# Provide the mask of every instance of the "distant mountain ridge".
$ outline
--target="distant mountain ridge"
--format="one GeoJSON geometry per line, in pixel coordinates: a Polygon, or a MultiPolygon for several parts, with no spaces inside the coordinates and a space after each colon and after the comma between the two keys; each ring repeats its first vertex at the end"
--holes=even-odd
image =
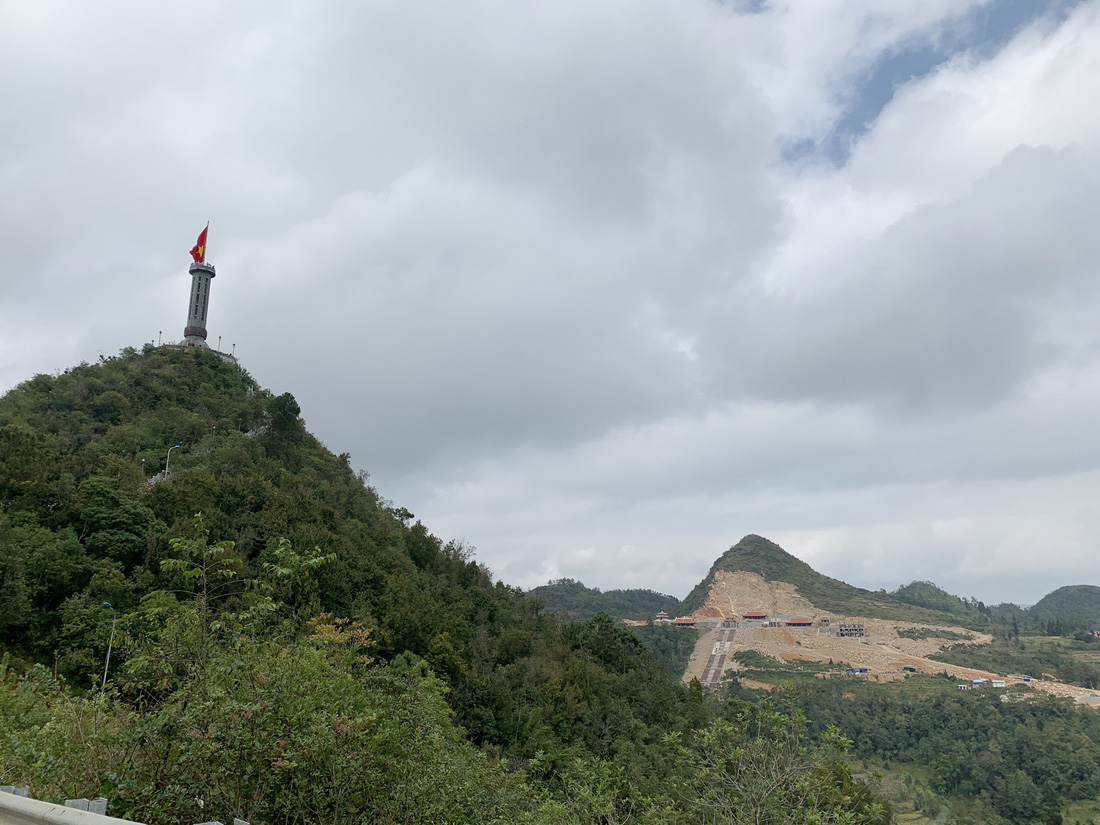
{"type": "Polygon", "coordinates": [[[687,615],[704,607],[719,571],[755,573],[768,582],[785,582],[794,586],[799,594],[823,610],[845,615],[982,629],[988,628],[991,623],[1010,624],[1014,618],[1020,626],[1047,632],[1068,633],[1100,629],[1100,587],[1092,585],[1069,585],[1057,589],[1029,608],[1007,603],[987,606],[977,599],[957,597],[930,581],[914,581],[891,592],[866,590],[824,575],[763,536],[748,534],[719,557],[686,598],[678,602],[675,597],[647,589],[618,589],[601,591],[566,577],[528,591],[543,600],[546,610],[571,620],[587,620],[602,611],[618,619],[646,620],[663,611],[671,615],[687,615]]]}
{"type": "Polygon", "coordinates": [[[569,578],[563,578],[530,590],[530,594],[542,599],[546,610],[573,621],[586,621],[602,611],[617,619],[650,620],[660,611],[671,613],[676,610],[679,600],[675,597],[647,589],[616,589],[601,592],[598,588],[588,588],[580,582],[569,578]]]}

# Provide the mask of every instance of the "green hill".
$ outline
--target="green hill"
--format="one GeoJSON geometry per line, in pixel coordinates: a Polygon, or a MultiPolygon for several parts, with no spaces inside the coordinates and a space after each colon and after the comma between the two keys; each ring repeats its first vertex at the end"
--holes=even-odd
{"type": "Polygon", "coordinates": [[[747,535],[715,561],[707,575],[680,604],[678,612],[685,614],[703,607],[717,571],[744,571],[758,574],[767,581],[780,581],[793,584],[801,594],[821,609],[843,614],[906,621],[968,626],[979,623],[945,612],[911,604],[883,591],[871,592],[821,574],[768,539],[755,535],[747,535]]]}
{"type": "Polygon", "coordinates": [[[983,603],[974,599],[964,599],[949,593],[931,582],[925,581],[915,581],[889,594],[894,598],[907,604],[939,611],[951,614],[965,621],[977,624],[983,623],[990,612],[983,603]]]}
{"type": "MultiPolygon", "coordinates": [[[[214,819],[273,822],[410,822],[561,823],[703,821],[731,802],[729,776],[704,756],[739,746],[748,729],[720,725],[697,683],[689,690],[646,647],[670,662],[684,655],[668,628],[644,628],[644,640],[603,613],[583,622],[564,622],[517,588],[497,582],[462,543],[442,542],[407,510],[387,502],[351,468],[348,454],[334,455],[307,431],[294,396],[265,391],[243,370],[206,350],[147,346],[52,376],[37,375],[0,398],[0,766],[5,783],[28,784],[38,799],[107,795],[113,815],[158,825],[214,819]]],[[[845,819],[867,805],[869,793],[856,798],[847,766],[797,733],[796,748],[782,730],[801,731],[796,722],[761,705],[770,733],[758,726],[750,744],[765,763],[774,754],[783,768],[777,787],[799,821],[845,819]]],[[[633,607],[659,593],[617,595],[633,607]]]]}
{"type": "Polygon", "coordinates": [[[1028,625],[1057,633],[1100,629],[1100,587],[1089,585],[1072,585],[1059,588],[1044,597],[1026,610],[1028,625]]]}
{"type": "Polygon", "coordinates": [[[569,620],[588,620],[602,611],[617,619],[651,620],[659,611],[673,612],[680,601],[675,597],[644,589],[616,589],[601,592],[598,588],[588,588],[580,582],[566,577],[532,589],[528,592],[544,601],[546,610],[569,620]]]}
{"type": "Polygon", "coordinates": [[[1024,627],[1027,622],[1027,610],[1014,603],[1003,602],[989,607],[991,616],[995,622],[1007,625],[1010,625],[1015,620],[1019,627],[1024,627]]]}
{"type": "MultiPolygon", "coordinates": [[[[319,569],[310,607],[371,624],[375,654],[387,660],[407,652],[426,659],[458,686],[493,664],[530,654],[559,623],[523,592],[496,582],[463,544],[438,540],[407,510],[387,503],[350,465],[349,454],[334,455],[307,431],[294,396],[264,390],[246,371],[206,350],[147,346],[52,376],[37,375],[0,398],[0,577],[5,589],[5,610],[0,613],[0,645],[49,664],[61,674],[86,684],[102,661],[111,614],[101,606],[106,600],[122,615],[140,609],[142,598],[170,580],[161,568],[175,541],[191,537],[196,512],[213,541],[233,541],[233,551],[253,574],[275,563],[280,540],[302,549],[318,547],[335,558],[319,569]]],[[[508,739],[500,720],[489,723],[474,715],[464,720],[475,738],[508,739]]]]}

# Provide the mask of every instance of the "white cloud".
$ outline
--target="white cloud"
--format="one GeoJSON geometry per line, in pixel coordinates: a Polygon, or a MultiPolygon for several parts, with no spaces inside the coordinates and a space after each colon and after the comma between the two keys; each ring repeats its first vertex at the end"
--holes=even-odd
{"type": "Polygon", "coordinates": [[[986,2],[775,2],[757,14],[702,0],[573,1],[535,7],[480,0],[466,4],[196,4],[184,9],[17,1],[0,10],[0,87],[13,128],[0,132],[0,225],[10,237],[0,292],[0,384],[156,338],[178,338],[188,286],[185,252],[208,217],[216,264],[210,326],[264,385],[297,395],[308,423],[326,443],[371,471],[380,490],[446,536],[465,538],[509,582],[570,575],[601,587],[640,586],[685,593],[724,548],[748,531],[767,535],[865,586],[889,586],[921,576],[998,601],[982,581],[1034,600],[1030,546],[1057,536],[1052,576],[1087,576],[1077,557],[1096,540],[1096,452],[1089,445],[1098,386],[1095,279],[1097,206],[1100,2],[1083,3],[1063,22],[1037,21],[989,59],[963,54],[900,89],[840,167],[782,163],[781,147],[797,139],[824,140],[855,102],[861,82],[883,56],[936,41],[986,2]]]}

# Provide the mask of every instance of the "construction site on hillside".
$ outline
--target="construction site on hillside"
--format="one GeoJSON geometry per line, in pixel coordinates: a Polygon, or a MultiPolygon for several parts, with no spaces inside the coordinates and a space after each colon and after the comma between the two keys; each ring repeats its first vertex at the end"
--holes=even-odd
{"type": "Polygon", "coordinates": [[[715,689],[727,672],[744,670],[734,655],[747,650],[796,666],[800,662],[829,663],[834,669],[819,672],[821,678],[842,677],[890,681],[918,673],[945,673],[959,680],[959,689],[1004,688],[1020,684],[1054,695],[1072,698],[1085,705],[1100,705],[1100,696],[1088,689],[1023,674],[1001,674],[943,663],[929,658],[944,648],[960,642],[977,645],[990,644],[992,635],[959,627],[836,614],[821,610],[797,592],[796,586],[783,582],[769,582],[756,573],[717,571],[705,605],[688,616],[673,618],[659,613],[654,622],[695,629],[700,636],[682,678],[685,683],[697,678],[705,688],[715,689]]]}

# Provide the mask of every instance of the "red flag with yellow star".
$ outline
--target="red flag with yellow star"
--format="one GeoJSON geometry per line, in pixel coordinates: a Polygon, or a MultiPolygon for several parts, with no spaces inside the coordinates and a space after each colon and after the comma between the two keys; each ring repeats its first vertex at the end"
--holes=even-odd
{"type": "Polygon", "coordinates": [[[194,261],[200,263],[204,262],[207,243],[207,237],[209,226],[208,224],[202,231],[198,237],[196,245],[190,251],[194,261]]]}

